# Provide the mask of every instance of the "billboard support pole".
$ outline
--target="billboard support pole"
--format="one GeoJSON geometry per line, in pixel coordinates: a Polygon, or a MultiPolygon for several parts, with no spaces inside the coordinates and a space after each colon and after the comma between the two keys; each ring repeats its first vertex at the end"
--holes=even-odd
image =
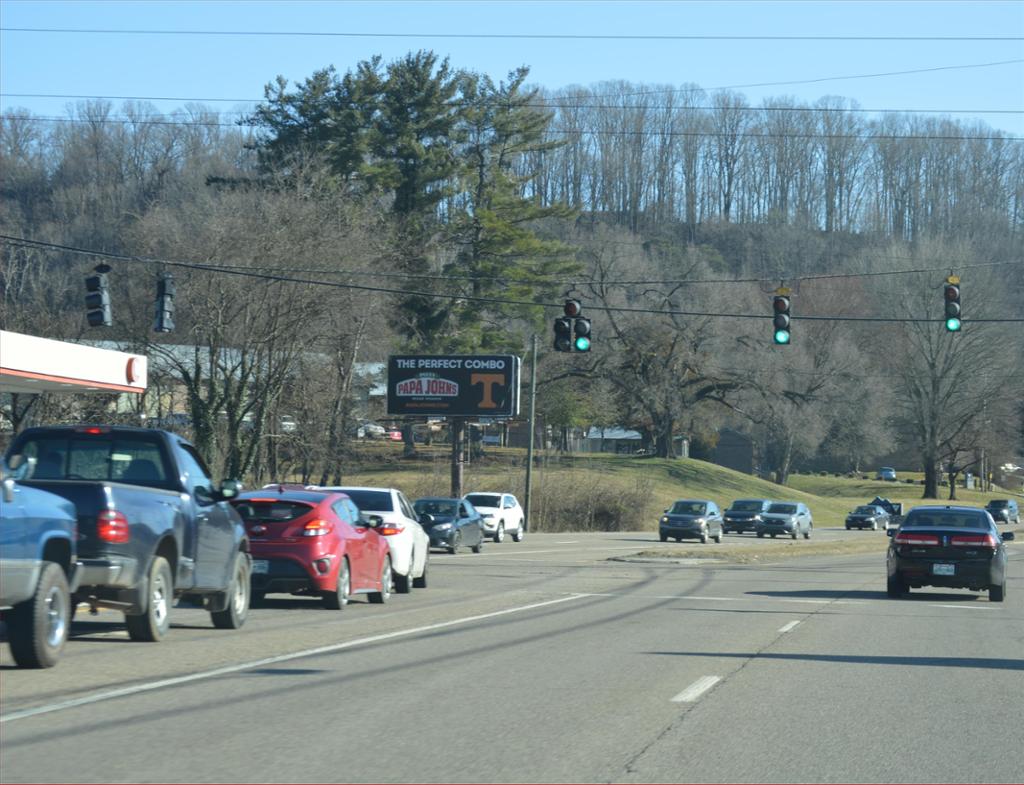
{"type": "Polygon", "coordinates": [[[534,452],[535,432],[535,409],[537,366],[537,350],[538,338],[536,334],[532,335],[531,357],[531,373],[529,407],[529,429],[524,499],[524,529],[528,532],[532,527],[531,499],[532,491],[532,472],[534,452]]]}
{"type": "Polygon", "coordinates": [[[463,494],[463,444],[465,420],[461,417],[452,417],[450,422],[452,447],[451,452],[451,497],[460,498],[463,494]]]}

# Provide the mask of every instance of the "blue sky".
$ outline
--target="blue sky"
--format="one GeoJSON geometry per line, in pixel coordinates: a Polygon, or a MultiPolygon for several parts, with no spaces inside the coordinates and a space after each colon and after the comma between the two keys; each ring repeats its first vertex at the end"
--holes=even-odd
{"type": "Polygon", "coordinates": [[[865,109],[921,111],[934,109],[1024,137],[1024,0],[877,2],[872,1],[714,2],[521,1],[309,2],[176,0],[172,2],[0,0],[0,101],[4,110],[21,106],[39,115],[60,116],[74,99],[27,97],[16,93],[148,97],[164,113],[196,100],[225,112],[239,111],[262,97],[264,85],[280,74],[294,82],[331,63],[342,72],[376,53],[389,60],[423,47],[451,57],[452,65],[502,77],[515,66],[529,65],[532,83],[548,88],[623,80],[643,85],[674,87],[693,82],[705,88],[734,87],[756,105],[765,97],[790,97],[807,103],[829,94],[855,99],[865,109]],[[445,38],[439,36],[497,34],[537,35],[810,36],[871,36],[876,40],[698,40],[445,38]],[[360,33],[361,37],[18,32],[10,28],[360,33]],[[882,40],[878,37],[1010,37],[1018,40],[882,40]],[[920,69],[945,69],[913,74],[867,76],[920,69]],[[796,82],[787,85],[751,86],[770,82],[796,82]],[[1016,63],[959,68],[1009,61],[1016,63]]]}

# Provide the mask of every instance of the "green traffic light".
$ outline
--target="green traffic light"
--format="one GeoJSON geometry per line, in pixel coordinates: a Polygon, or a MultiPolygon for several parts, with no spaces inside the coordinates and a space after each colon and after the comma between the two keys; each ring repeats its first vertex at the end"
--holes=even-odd
{"type": "Polygon", "coordinates": [[[951,317],[946,319],[945,326],[947,331],[954,332],[961,330],[961,320],[955,317],[951,317]]]}
{"type": "Polygon", "coordinates": [[[585,352],[590,350],[591,343],[590,339],[584,336],[580,336],[575,338],[575,347],[576,351],[585,352]]]}
{"type": "Polygon", "coordinates": [[[777,344],[790,344],[790,332],[787,330],[776,330],[774,334],[774,342],[777,344]]]}

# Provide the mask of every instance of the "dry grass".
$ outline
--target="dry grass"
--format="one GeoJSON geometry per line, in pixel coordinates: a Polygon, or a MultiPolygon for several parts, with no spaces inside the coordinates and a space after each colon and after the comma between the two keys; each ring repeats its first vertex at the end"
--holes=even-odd
{"type": "Polygon", "coordinates": [[[766,563],[810,556],[872,554],[878,554],[883,560],[889,541],[888,537],[875,537],[867,540],[820,542],[797,540],[777,541],[773,544],[760,546],[750,545],[734,547],[712,546],[682,547],[671,547],[642,551],[629,558],[660,559],[714,559],[735,563],[766,563]]]}

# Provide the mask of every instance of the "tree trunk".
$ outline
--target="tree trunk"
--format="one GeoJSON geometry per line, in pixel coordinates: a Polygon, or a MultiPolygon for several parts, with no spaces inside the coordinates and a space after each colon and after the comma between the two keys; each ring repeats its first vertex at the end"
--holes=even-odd
{"type": "Polygon", "coordinates": [[[922,498],[929,499],[934,499],[938,498],[937,494],[938,480],[938,473],[936,467],[936,462],[932,456],[926,457],[924,475],[925,473],[925,489],[922,498]]]}

